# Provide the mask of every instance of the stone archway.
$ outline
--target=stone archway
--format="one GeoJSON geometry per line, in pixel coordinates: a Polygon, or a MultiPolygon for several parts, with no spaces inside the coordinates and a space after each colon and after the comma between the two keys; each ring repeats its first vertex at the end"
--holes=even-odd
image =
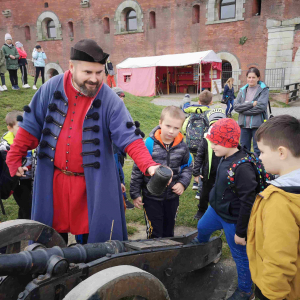
{"type": "Polygon", "coordinates": [[[226,52],[221,52],[216,55],[223,61],[225,61],[231,64],[232,70],[232,76],[234,79],[234,85],[236,86],[240,86],[241,84],[241,80],[240,82],[239,77],[241,74],[240,64],[238,60],[233,54],[226,52]]]}
{"type": "Polygon", "coordinates": [[[37,20],[37,41],[41,41],[46,40],[48,39],[46,31],[46,24],[51,20],[53,20],[55,25],[56,32],[56,36],[55,38],[51,38],[48,40],[60,40],[62,39],[62,35],[61,24],[56,14],[50,11],[45,11],[47,12],[44,12],[40,15],[39,16],[37,20]]]}
{"type": "Polygon", "coordinates": [[[55,63],[48,63],[45,67],[45,79],[47,80],[59,74],[63,74],[64,72],[62,68],[57,64],[55,63]]]}
{"type": "Polygon", "coordinates": [[[118,7],[115,13],[115,19],[114,17],[115,25],[115,34],[121,34],[128,33],[126,30],[126,25],[125,16],[128,11],[133,10],[136,12],[137,24],[137,30],[133,32],[143,32],[143,14],[142,10],[140,6],[136,1],[130,0],[126,0],[121,3],[118,7]]]}

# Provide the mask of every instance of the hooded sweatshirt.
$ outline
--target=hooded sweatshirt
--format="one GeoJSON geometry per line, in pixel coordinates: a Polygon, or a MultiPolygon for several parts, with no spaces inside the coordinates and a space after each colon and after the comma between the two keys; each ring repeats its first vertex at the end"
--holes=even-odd
{"type": "Polygon", "coordinates": [[[271,181],[271,185],[257,196],[255,203],[252,210],[248,227],[247,242],[247,252],[252,279],[266,298],[275,300],[280,299],[295,300],[300,299],[300,169],[298,169],[271,181]]]}

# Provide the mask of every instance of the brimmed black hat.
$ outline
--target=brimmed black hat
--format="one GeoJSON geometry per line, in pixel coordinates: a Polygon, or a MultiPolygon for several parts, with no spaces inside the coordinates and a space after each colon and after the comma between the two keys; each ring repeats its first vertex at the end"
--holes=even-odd
{"type": "Polygon", "coordinates": [[[75,46],[71,48],[71,52],[70,59],[72,60],[76,60],[92,62],[97,62],[103,64],[105,64],[109,54],[103,52],[102,48],[93,40],[89,39],[83,39],[85,40],[81,40],[74,45],[75,46]]]}

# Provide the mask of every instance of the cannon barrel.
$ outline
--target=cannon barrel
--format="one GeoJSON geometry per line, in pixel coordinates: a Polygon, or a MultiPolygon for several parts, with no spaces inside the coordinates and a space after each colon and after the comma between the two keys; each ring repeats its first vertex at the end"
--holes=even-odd
{"type": "Polygon", "coordinates": [[[82,245],[78,244],[67,248],[63,248],[56,246],[52,248],[40,249],[32,251],[25,251],[15,254],[8,254],[0,255],[0,276],[10,276],[33,274],[42,274],[46,272],[49,260],[53,255],[61,257],[65,259],[70,263],[87,263],[105,256],[108,254],[113,254],[125,252],[125,247],[123,243],[119,241],[110,241],[108,242],[82,245]]]}

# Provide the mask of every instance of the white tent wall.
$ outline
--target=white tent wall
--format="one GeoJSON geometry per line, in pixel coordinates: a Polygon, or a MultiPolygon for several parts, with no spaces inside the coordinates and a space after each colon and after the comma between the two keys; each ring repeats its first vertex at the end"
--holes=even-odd
{"type": "MultiPolygon", "coordinates": [[[[197,52],[191,53],[175,54],[159,56],[128,58],[116,66],[118,74],[118,86],[122,88],[125,91],[133,94],[137,96],[152,96],[156,94],[156,67],[183,67],[191,65],[198,65],[210,63],[221,63],[222,61],[212,49],[207,51],[197,52]],[[123,80],[128,72],[131,72],[130,81],[123,80]]],[[[197,92],[198,93],[199,82],[195,84],[197,92]]]]}

